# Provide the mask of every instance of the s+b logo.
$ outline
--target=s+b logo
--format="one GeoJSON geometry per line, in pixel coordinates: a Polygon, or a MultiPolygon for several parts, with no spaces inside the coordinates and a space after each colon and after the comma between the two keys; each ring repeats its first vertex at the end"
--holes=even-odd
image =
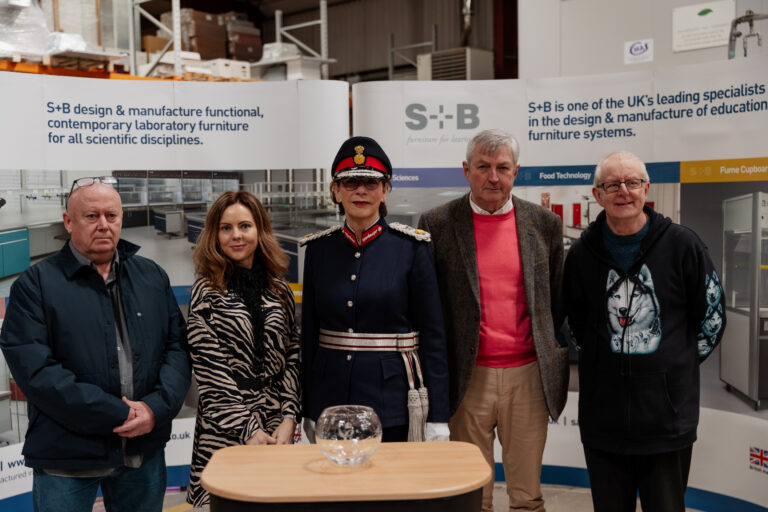
{"type": "Polygon", "coordinates": [[[464,103],[456,104],[454,111],[450,106],[440,104],[436,110],[431,110],[421,103],[412,103],[406,106],[405,114],[408,119],[405,124],[408,129],[415,130],[422,130],[431,125],[437,124],[438,129],[452,129],[454,128],[459,130],[474,129],[479,126],[479,108],[476,104],[464,103]]]}

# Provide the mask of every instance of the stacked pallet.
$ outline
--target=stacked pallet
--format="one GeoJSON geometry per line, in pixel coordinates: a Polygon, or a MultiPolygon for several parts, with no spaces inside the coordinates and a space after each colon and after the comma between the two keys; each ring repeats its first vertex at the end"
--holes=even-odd
{"type": "Polygon", "coordinates": [[[259,61],[262,55],[262,44],[261,31],[252,22],[248,21],[242,13],[230,12],[221,15],[223,23],[225,24],[227,36],[227,46],[228,54],[231,59],[250,62],[259,61]]]}
{"type": "MultiPolygon", "coordinates": [[[[213,77],[241,80],[250,80],[250,62],[258,61],[262,55],[262,46],[261,31],[241,13],[233,11],[221,14],[214,14],[186,8],[180,10],[182,51],[197,52],[202,60],[195,64],[206,69],[205,73],[200,73],[199,69],[194,70],[195,79],[202,80],[209,70],[213,77]]],[[[173,50],[173,45],[169,43],[169,36],[165,31],[158,31],[156,35],[147,35],[142,37],[142,48],[148,54],[159,52],[169,44],[169,50],[173,50]]],[[[161,23],[172,29],[172,11],[161,14],[161,23]]],[[[153,74],[157,76],[167,76],[168,70],[159,69],[153,74]]]]}
{"type": "MultiPolygon", "coordinates": [[[[187,8],[180,9],[182,49],[199,53],[202,59],[206,60],[226,57],[226,29],[220,15],[208,13],[187,8]]],[[[172,11],[161,14],[161,22],[168,27],[172,28],[173,24],[172,11]]],[[[159,37],[166,37],[159,33],[159,37]]]]}

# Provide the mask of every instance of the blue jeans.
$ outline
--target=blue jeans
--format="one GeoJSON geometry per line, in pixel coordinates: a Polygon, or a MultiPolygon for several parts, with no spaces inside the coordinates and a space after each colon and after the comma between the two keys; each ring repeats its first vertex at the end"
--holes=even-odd
{"type": "Polygon", "coordinates": [[[166,488],[166,470],[164,452],[161,448],[153,454],[145,455],[140,468],[120,467],[110,474],[100,477],[73,478],[49,475],[42,470],[35,469],[33,479],[33,499],[35,512],[91,512],[100,486],[103,494],[106,512],[161,512],[166,488]]]}

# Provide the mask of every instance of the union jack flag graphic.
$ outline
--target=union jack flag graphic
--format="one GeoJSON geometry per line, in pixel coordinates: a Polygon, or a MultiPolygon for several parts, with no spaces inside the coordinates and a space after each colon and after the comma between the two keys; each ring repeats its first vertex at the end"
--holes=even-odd
{"type": "Polygon", "coordinates": [[[751,446],[749,451],[750,463],[755,466],[768,469],[768,450],[766,450],[751,446]]]}

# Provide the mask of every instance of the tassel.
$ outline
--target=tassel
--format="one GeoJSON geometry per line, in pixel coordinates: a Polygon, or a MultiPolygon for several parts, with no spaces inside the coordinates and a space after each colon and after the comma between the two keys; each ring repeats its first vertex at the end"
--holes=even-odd
{"type": "Polygon", "coordinates": [[[424,441],[424,417],[422,411],[421,399],[419,393],[416,389],[409,389],[408,396],[409,428],[407,442],[419,442],[424,441]]]}
{"type": "MultiPolygon", "coordinates": [[[[428,416],[429,406],[429,401],[428,392],[426,387],[422,386],[418,390],[422,412],[422,432],[426,432],[426,425],[428,416]]],[[[424,439],[426,436],[424,433],[424,439]]]]}

